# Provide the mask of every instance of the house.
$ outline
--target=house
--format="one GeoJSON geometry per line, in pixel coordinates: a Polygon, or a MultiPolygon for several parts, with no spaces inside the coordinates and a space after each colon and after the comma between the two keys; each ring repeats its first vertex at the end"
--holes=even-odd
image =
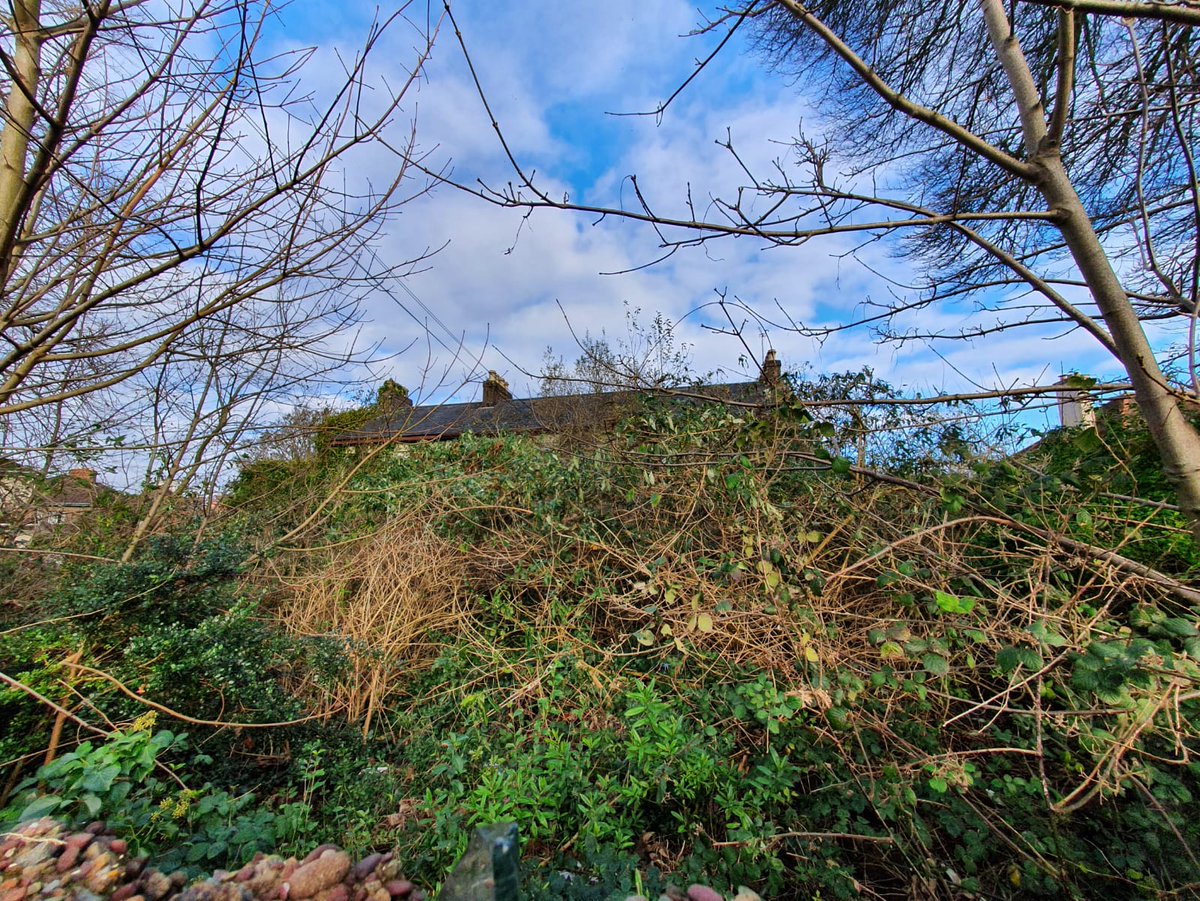
{"type": "Polygon", "coordinates": [[[762,363],[760,377],[757,381],[702,385],[692,387],[631,389],[562,396],[513,398],[507,382],[492,370],[484,380],[480,401],[432,405],[415,405],[405,396],[362,424],[332,437],[332,446],[349,447],[387,443],[409,443],[452,440],[468,433],[479,435],[520,434],[558,434],[613,425],[641,396],[664,396],[680,403],[722,403],[731,405],[760,407],[772,404],[788,389],[781,375],[782,365],[772,349],[762,363]]]}
{"type": "Polygon", "coordinates": [[[75,468],[62,475],[46,477],[38,470],[7,460],[0,460],[0,539],[19,547],[28,546],[35,536],[75,523],[81,516],[92,509],[100,498],[118,494],[115,490],[98,482],[94,469],[75,468]]]}

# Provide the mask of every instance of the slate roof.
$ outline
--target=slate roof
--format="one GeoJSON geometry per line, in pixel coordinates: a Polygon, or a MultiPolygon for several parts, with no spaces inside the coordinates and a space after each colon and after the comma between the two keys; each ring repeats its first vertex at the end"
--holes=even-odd
{"type": "Polygon", "coordinates": [[[724,403],[759,406],[771,401],[771,394],[761,382],[741,382],[666,389],[626,390],[588,394],[503,400],[493,405],[476,402],[400,407],[369,420],[359,428],[334,437],[332,443],[341,446],[381,443],[386,441],[413,442],[455,439],[468,432],[478,435],[497,435],[503,433],[557,433],[579,426],[590,426],[613,422],[639,398],[656,395],[669,398],[678,403],[724,403]]]}

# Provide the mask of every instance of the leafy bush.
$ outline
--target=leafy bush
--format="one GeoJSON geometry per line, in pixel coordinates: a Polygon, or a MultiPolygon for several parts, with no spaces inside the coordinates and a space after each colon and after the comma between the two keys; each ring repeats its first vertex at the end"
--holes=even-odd
{"type": "MultiPolygon", "coordinates": [[[[798,402],[761,414],[683,403],[646,402],[612,433],[590,443],[471,437],[375,454],[353,465],[331,453],[312,465],[312,484],[349,483],[312,517],[289,491],[245,514],[243,530],[272,521],[256,540],[270,546],[284,522],[308,522],[291,547],[248,575],[231,538],[193,549],[187,541],[155,545],[126,570],[94,570],[63,596],[61,609],[88,615],[0,641],[21,651],[20,677],[62,700],[61,669],[37,674],[84,637],[88,656],[135,688],[211,719],[269,719],[299,713],[314,684],[338,683],[328,714],[351,711],[362,720],[245,732],[192,730],[209,758],[178,761],[186,779],[257,790],[267,802],[251,810],[240,793],[184,806],[178,834],[203,832],[213,814],[210,845],[240,846],[237,834],[301,834],[365,848],[398,845],[407,872],[433,885],[459,857],[474,824],[514,818],[521,824],[529,893],[585,898],[698,879],[726,890],[746,883],[773,897],[940,894],[1128,898],[1183,891],[1200,879],[1196,763],[1200,745],[1200,616],[1188,584],[1198,561],[1172,510],[1153,502],[1154,479],[1132,443],[1094,459],[1060,435],[1019,457],[974,459],[951,430],[911,433],[908,444],[868,441],[864,459],[894,468],[878,479],[845,456],[858,450],[857,420],[819,422],[798,402]],[[343,631],[353,646],[287,634],[286,624],[305,634],[343,631]],[[382,623],[396,642],[371,644],[382,623]],[[1134,478],[1120,485],[1112,474],[1124,465],[1134,478]]],[[[84,686],[109,715],[130,719],[139,706],[100,680],[84,686]]],[[[873,397],[870,379],[850,386],[873,397]]]]}
{"type": "MultiPolygon", "coordinates": [[[[649,404],[601,445],[569,451],[510,437],[412,447],[363,467],[345,501],[329,512],[322,541],[366,540],[382,523],[410,517],[455,543],[473,565],[467,576],[475,593],[469,624],[442,636],[442,655],[430,671],[397,683],[392,724],[415,767],[398,833],[412,842],[411,864],[434,881],[454,861],[474,823],[516,818],[541,883],[585,895],[598,885],[629,886],[594,862],[619,858],[730,888],[744,882],[775,896],[789,890],[852,898],[856,881],[879,891],[909,891],[914,879],[959,890],[1070,897],[1103,882],[1114,897],[1188,884],[1200,871],[1191,858],[1195,774],[1186,760],[1196,745],[1192,632],[1198,615],[1156,584],[1110,579],[1103,561],[1064,557],[1038,530],[1083,529],[1084,494],[1047,491],[1013,463],[965,460],[963,446],[946,451],[941,466],[904,466],[901,483],[877,484],[839,463],[842,437],[790,409],[765,419],[709,407],[649,404]],[[555,880],[556,867],[581,878],[555,880]]],[[[1152,558],[1168,573],[1185,574],[1190,557],[1175,551],[1152,558]]],[[[1171,535],[1165,520],[1143,523],[1141,535],[1171,535]]]]}
{"type": "Polygon", "coordinates": [[[192,874],[222,866],[238,865],[258,852],[270,852],[293,844],[311,831],[311,810],[303,803],[286,804],[273,811],[264,807],[251,793],[236,797],[207,785],[199,789],[182,788],[173,772],[160,758],[169,751],[180,752],[186,748],[186,737],[166,731],[151,732],[154,721],[152,713],[100,745],[87,741],[39,769],[35,776],[18,785],[12,802],[0,812],[0,829],[48,815],[73,829],[103,819],[113,831],[130,841],[134,854],[153,854],[156,866],[168,870],[180,868],[192,874]]]}

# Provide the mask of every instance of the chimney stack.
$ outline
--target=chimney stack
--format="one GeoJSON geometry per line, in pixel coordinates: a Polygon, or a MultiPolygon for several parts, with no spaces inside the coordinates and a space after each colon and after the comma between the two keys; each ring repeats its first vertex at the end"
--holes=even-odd
{"type": "Polygon", "coordinates": [[[1065,428],[1086,427],[1095,427],[1096,417],[1091,396],[1086,390],[1075,387],[1070,387],[1071,377],[1064,374],[1056,385],[1065,388],[1057,392],[1057,405],[1061,426],[1065,428]]]}
{"type": "Polygon", "coordinates": [[[74,479],[84,481],[90,484],[95,484],[96,474],[94,470],[86,468],[75,468],[68,471],[69,476],[74,479]]]}
{"type": "Polygon", "coordinates": [[[494,371],[489,371],[487,379],[483,382],[483,406],[494,406],[513,399],[507,382],[494,371]]]}
{"type": "Polygon", "coordinates": [[[762,364],[760,379],[762,383],[768,387],[778,387],[781,379],[781,361],[778,360],[774,349],[769,349],[762,364]]]}

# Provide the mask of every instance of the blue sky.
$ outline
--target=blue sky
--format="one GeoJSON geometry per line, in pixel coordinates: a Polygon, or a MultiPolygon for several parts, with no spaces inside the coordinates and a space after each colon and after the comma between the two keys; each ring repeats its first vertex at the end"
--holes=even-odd
{"type": "MultiPolygon", "coordinates": [[[[737,361],[745,350],[734,340],[701,328],[716,311],[692,312],[724,292],[769,312],[778,304],[808,323],[837,322],[866,298],[884,299],[888,286],[868,269],[843,256],[850,244],[834,240],[771,250],[743,238],[683,251],[655,266],[620,275],[601,275],[640,266],[660,256],[655,234],[647,227],[554,211],[539,211],[523,225],[521,213],[497,209],[444,186],[405,208],[379,245],[385,259],[407,259],[424,246],[448,245],[405,283],[466,346],[457,361],[390,299],[372,301],[367,335],[392,350],[419,343],[390,364],[390,373],[428,399],[474,399],[482,373],[492,367],[506,376],[519,395],[537,388],[524,370],[537,370],[547,345],[571,360],[576,350],[570,332],[624,334],[625,306],[642,309],[644,321],[660,311],[678,323],[677,336],[693,346],[695,369],[734,378],[749,371],[737,361]]],[[[716,142],[729,132],[743,157],[763,169],[783,155],[800,122],[819,125],[821,112],[741,41],[735,40],[661,117],[613,117],[607,113],[651,110],[674,91],[718,39],[712,35],[685,37],[703,20],[695,5],[674,0],[619,0],[598,4],[522,0],[459,0],[453,8],[490,101],[516,155],[547,187],[596,205],[631,203],[630,173],[659,210],[679,212],[689,191],[701,205],[711,195],[727,196],[746,181],[716,142]]],[[[867,332],[840,334],[821,345],[783,330],[762,337],[751,327],[745,337],[755,353],[776,346],[789,368],[806,362],[816,373],[871,366],[891,383],[924,392],[1054,380],[1063,368],[1113,375],[1114,367],[1094,342],[1080,334],[1009,332],[974,342],[879,347],[867,332]]],[[[463,180],[502,185],[513,177],[467,75],[461,53],[447,24],[406,114],[416,117],[419,144],[463,180]]],[[[334,51],[348,52],[359,42],[377,8],[367,3],[304,0],[285,9],[272,40],[315,45],[320,49],[305,77],[318,79],[335,64],[334,51]]],[[[375,66],[377,77],[411,56],[411,32],[396,28],[375,66]]],[[[921,324],[951,328],[976,315],[968,305],[926,311],[921,324]]],[[[906,265],[879,246],[866,252],[870,267],[903,279],[906,265]]],[[[409,296],[397,297],[419,318],[426,316],[409,296]]]]}

